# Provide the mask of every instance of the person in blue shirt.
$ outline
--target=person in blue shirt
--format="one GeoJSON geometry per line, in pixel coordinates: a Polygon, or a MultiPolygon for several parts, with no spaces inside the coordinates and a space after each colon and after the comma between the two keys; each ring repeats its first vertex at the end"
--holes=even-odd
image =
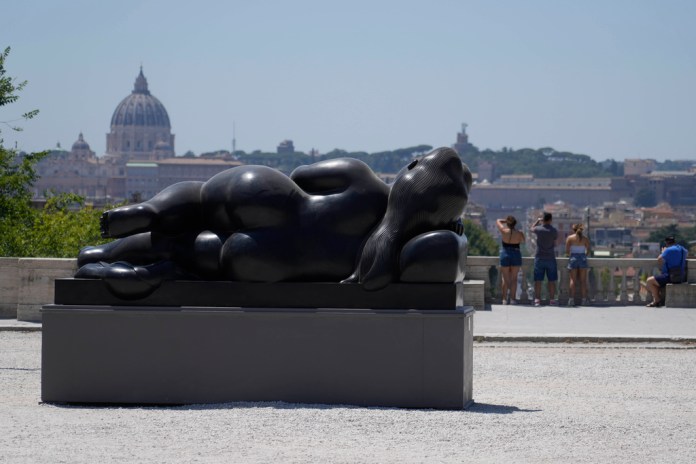
{"type": "Polygon", "coordinates": [[[650,307],[658,307],[662,304],[660,294],[660,289],[665,287],[667,283],[670,283],[670,279],[669,270],[675,268],[681,268],[683,282],[685,281],[686,271],[686,260],[688,253],[686,249],[677,243],[674,236],[669,236],[664,239],[665,246],[657,259],[661,271],[660,275],[648,277],[646,284],[647,288],[652,295],[653,301],[645,306],[650,307]]]}

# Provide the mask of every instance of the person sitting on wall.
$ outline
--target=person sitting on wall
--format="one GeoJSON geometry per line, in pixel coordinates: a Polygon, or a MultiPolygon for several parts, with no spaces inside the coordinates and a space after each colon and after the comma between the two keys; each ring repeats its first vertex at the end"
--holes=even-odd
{"type": "Polygon", "coordinates": [[[652,301],[645,306],[651,308],[663,305],[660,294],[661,290],[669,283],[681,283],[686,281],[686,261],[688,253],[686,249],[677,243],[674,236],[668,236],[664,238],[665,246],[657,259],[658,265],[661,270],[661,274],[647,278],[646,285],[652,296],[652,301]]]}

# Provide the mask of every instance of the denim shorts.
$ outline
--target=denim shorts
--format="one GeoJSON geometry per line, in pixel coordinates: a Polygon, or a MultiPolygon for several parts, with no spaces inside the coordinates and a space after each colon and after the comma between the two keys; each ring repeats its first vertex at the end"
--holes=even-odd
{"type": "Polygon", "coordinates": [[[587,255],[584,253],[572,253],[569,258],[567,269],[586,269],[589,267],[587,261],[587,255]]]}
{"type": "Polygon", "coordinates": [[[500,267],[522,266],[522,259],[521,252],[519,248],[506,247],[503,246],[500,253],[500,267]]]}
{"type": "Polygon", "coordinates": [[[547,259],[535,258],[534,265],[534,281],[543,281],[545,276],[546,276],[549,282],[553,282],[558,280],[557,266],[555,258],[547,259]]]}

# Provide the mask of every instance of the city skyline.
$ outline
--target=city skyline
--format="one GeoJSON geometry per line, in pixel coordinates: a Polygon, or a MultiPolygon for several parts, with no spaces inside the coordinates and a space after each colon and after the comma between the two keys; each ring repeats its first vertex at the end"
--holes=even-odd
{"type": "Polygon", "coordinates": [[[166,106],[176,138],[176,154],[231,149],[234,124],[238,149],[272,151],[283,139],[292,139],[299,151],[340,149],[373,152],[421,144],[452,146],[462,121],[469,124],[470,142],[482,149],[553,147],[557,150],[587,154],[597,160],[612,158],[696,159],[690,133],[696,125],[696,49],[696,33],[691,26],[696,4],[676,0],[664,2],[591,1],[580,4],[543,1],[495,3],[438,1],[427,5],[409,1],[353,2],[348,5],[305,0],[294,2],[198,1],[195,11],[182,2],[117,2],[15,2],[3,8],[1,47],[13,47],[5,67],[9,75],[29,82],[18,103],[0,108],[0,121],[9,121],[33,107],[41,110],[37,119],[21,123],[25,132],[15,133],[3,128],[4,145],[30,151],[70,145],[80,132],[99,155],[103,154],[112,110],[130,92],[141,63],[152,93],[166,106]]]}

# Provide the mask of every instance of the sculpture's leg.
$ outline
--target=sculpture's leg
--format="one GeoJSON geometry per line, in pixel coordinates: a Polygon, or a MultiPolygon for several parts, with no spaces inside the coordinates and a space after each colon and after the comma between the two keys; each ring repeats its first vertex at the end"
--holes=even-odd
{"type": "Polygon", "coordinates": [[[463,280],[465,276],[466,261],[468,248],[468,241],[465,235],[459,235],[455,232],[448,230],[439,230],[418,235],[405,244],[401,251],[399,262],[400,272],[400,281],[405,282],[455,282],[463,280]]]}
{"type": "Polygon", "coordinates": [[[187,269],[191,269],[196,274],[205,279],[213,279],[221,277],[221,250],[228,236],[224,235],[219,235],[209,231],[204,231],[196,236],[191,247],[192,254],[189,250],[188,255],[183,262],[187,269]]]}
{"type": "Polygon", "coordinates": [[[78,268],[88,263],[125,261],[135,265],[149,264],[159,261],[172,259],[173,253],[185,244],[187,237],[170,237],[149,232],[144,232],[125,237],[102,245],[85,247],[78,253],[78,268]]]}
{"type": "Polygon", "coordinates": [[[139,232],[156,231],[168,235],[173,235],[201,228],[201,190],[202,182],[189,181],[175,184],[166,188],[149,200],[139,204],[122,206],[105,212],[100,220],[101,232],[102,236],[115,238],[128,236],[139,232]]]}
{"type": "Polygon", "coordinates": [[[80,268],[76,274],[76,278],[99,279],[103,280],[111,293],[123,299],[136,299],[146,297],[159,287],[163,281],[186,277],[172,261],[163,261],[145,266],[134,266],[128,263],[119,261],[111,264],[102,262],[88,264],[80,268]]]}

